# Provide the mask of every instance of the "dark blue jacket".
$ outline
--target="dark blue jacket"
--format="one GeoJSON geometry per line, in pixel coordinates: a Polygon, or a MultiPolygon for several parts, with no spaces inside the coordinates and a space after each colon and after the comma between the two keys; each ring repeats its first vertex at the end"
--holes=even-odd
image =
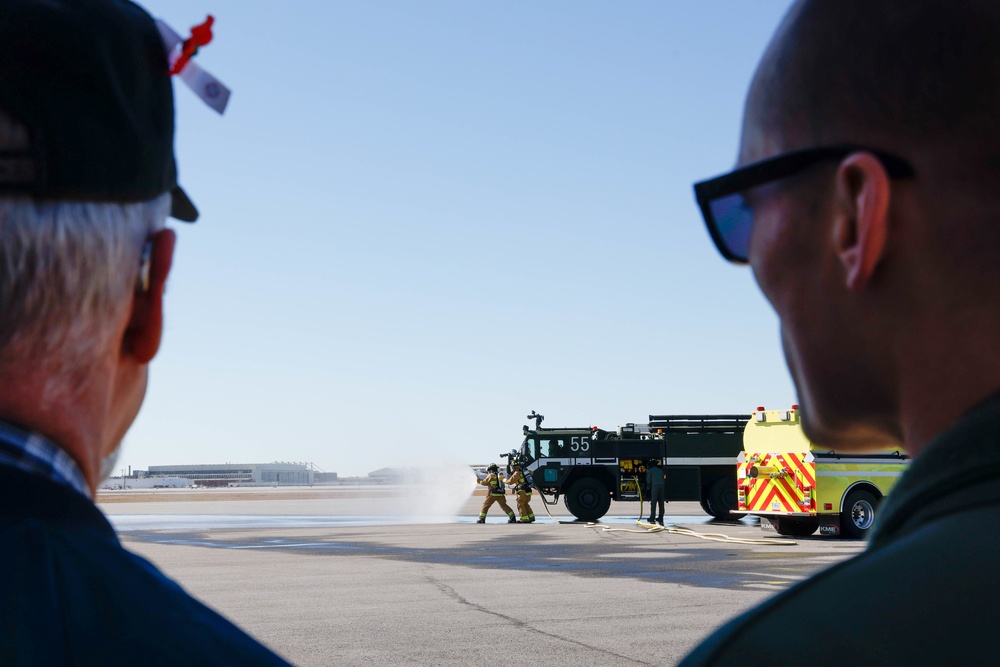
{"type": "Polygon", "coordinates": [[[215,612],[194,599],[145,560],[125,550],[105,517],[90,500],[69,488],[36,475],[0,465],[0,570],[4,579],[0,595],[0,665],[90,665],[114,663],[113,655],[121,652],[131,664],[158,665],[284,665],[288,664],[215,612]]]}

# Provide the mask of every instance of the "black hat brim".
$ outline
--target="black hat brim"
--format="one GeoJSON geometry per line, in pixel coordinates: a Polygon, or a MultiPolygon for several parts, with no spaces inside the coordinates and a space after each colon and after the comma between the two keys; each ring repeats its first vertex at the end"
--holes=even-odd
{"type": "Polygon", "coordinates": [[[180,186],[175,186],[171,193],[171,217],[186,222],[195,222],[199,216],[199,212],[191,200],[180,186]]]}

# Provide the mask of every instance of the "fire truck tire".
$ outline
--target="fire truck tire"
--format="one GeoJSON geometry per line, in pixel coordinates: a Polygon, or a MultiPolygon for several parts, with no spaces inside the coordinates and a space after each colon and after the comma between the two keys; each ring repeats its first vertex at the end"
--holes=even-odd
{"type": "Polygon", "coordinates": [[[879,503],[875,495],[865,489],[855,489],[848,495],[841,514],[842,536],[846,538],[861,539],[866,537],[874,522],[879,503]]]}
{"type": "Polygon", "coordinates": [[[800,537],[806,537],[811,535],[818,529],[818,519],[814,518],[804,519],[798,519],[778,518],[775,528],[776,532],[781,535],[800,537]]]}
{"type": "Polygon", "coordinates": [[[575,482],[569,489],[563,498],[567,509],[578,519],[584,521],[596,521],[605,515],[610,508],[611,500],[610,491],[603,483],[593,478],[582,478],[575,482]]]}
{"type": "Polygon", "coordinates": [[[729,521],[736,521],[740,515],[733,515],[730,511],[738,508],[736,484],[734,479],[723,478],[716,481],[710,487],[706,496],[702,501],[702,505],[706,512],[718,520],[729,521]]]}

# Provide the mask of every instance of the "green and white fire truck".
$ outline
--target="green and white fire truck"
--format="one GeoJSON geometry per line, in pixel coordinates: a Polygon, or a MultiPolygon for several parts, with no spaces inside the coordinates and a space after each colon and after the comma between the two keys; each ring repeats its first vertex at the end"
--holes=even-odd
{"type": "Polygon", "coordinates": [[[543,416],[533,412],[527,418],[535,420],[535,427],[523,426],[523,443],[516,453],[532,476],[535,488],[543,494],[545,500],[557,501],[561,495],[568,510],[581,521],[596,521],[606,514],[612,501],[637,501],[646,497],[645,472],[650,460],[659,460],[666,474],[666,501],[698,501],[707,513],[720,520],[732,520],[737,507],[736,461],[743,449],[743,435],[748,415],[650,415],[647,424],[628,423],[614,430],[604,430],[594,426],[571,428],[542,428],[543,416]]]}

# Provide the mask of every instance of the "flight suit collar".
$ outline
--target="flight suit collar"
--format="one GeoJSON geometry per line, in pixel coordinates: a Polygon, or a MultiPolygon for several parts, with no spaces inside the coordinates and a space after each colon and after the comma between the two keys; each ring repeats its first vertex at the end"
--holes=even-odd
{"type": "Polygon", "coordinates": [[[942,433],[915,458],[904,475],[883,504],[870,538],[870,549],[880,548],[935,519],[967,509],[987,505],[1000,505],[1000,391],[975,406],[951,427],[942,433]]]}

